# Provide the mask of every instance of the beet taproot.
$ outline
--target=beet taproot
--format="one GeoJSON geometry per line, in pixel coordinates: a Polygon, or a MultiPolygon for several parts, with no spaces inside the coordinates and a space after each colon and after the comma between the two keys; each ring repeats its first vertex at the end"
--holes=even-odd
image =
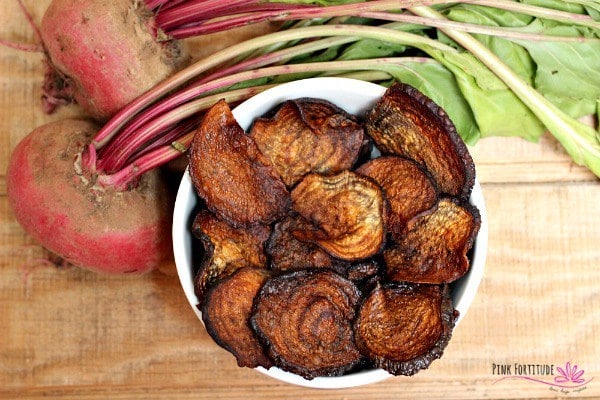
{"type": "Polygon", "coordinates": [[[81,169],[80,159],[82,151],[98,128],[94,124],[82,120],[66,119],[40,126],[20,141],[11,156],[6,177],[9,203],[17,220],[25,230],[44,247],[62,257],[71,264],[96,271],[110,273],[142,273],[158,267],[172,259],[172,248],[170,234],[173,200],[158,169],[144,175],[135,187],[122,191],[99,185],[95,182],[95,176],[81,169]]]}

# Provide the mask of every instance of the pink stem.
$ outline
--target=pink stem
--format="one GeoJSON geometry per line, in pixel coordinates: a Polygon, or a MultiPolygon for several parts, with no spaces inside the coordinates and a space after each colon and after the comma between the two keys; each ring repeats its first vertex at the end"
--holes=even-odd
{"type": "Polygon", "coordinates": [[[311,49],[308,51],[316,51],[356,41],[356,38],[350,37],[332,37],[291,47],[275,52],[266,54],[244,61],[238,63],[228,67],[219,69],[213,73],[198,80],[193,84],[199,84],[203,83],[240,72],[245,71],[288,60],[293,57],[298,55],[308,53],[302,49],[311,49]]]}
{"type": "Polygon", "coordinates": [[[176,124],[185,119],[196,116],[201,112],[223,98],[232,103],[244,100],[272,86],[273,85],[264,85],[229,91],[226,93],[222,93],[210,95],[188,102],[175,109],[170,110],[161,114],[141,127],[135,132],[135,136],[125,143],[124,146],[103,159],[99,160],[97,169],[111,173],[115,172],[122,168],[128,161],[132,159],[132,155],[139,151],[147,143],[161,136],[164,131],[172,128],[176,124]]]}
{"type": "Polygon", "coordinates": [[[363,11],[382,11],[406,8],[406,4],[401,4],[396,0],[374,0],[372,1],[334,6],[311,6],[297,5],[293,8],[271,9],[264,11],[251,12],[239,15],[230,15],[225,18],[220,18],[215,21],[198,21],[194,24],[185,25],[174,29],[164,29],[167,34],[175,39],[182,39],[215,32],[242,26],[267,20],[280,21],[334,17],[355,15],[363,11]]]}
{"type": "Polygon", "coordinates": [[[0,45],[22,51],[31,52],[44,52],[45,50],[41,36],[41,33],[37,25],[34,21],[32,16],[21,0],[16,0],[27,21],[31,28],[33,29],[34,35],[39,44],[24,44],[1,39],[0,40],[0,45]]]}
{"type": "Polygon", "coordinates": [[[0,40],[0,45],[3,46],[21,51],[32,52],[44,52],[44,48],[42,45],[38,44],[26,44],[18,43],[1,39],[0,40]]]}
{"type": "Polygon", "coordinates": [[[156,20],[157,24],[165,31],[170,28],[183,25],[194,22],[216,17],[225,14],[230,14],[230,10],[239,6],[250,5],[255,5],[260,2],[256,0],[231,0],[227,1],[221,0],[188,0],[183,2],[176,7],[172,7],[168,9],[162,10],[157,13],[156,20]]]}
{"type": "Polygon", "coordinates": [[[131,163],[142,156],[154,150],[159,147],[175,142],[179,138],[195,129],[198,125],[198,118],[190,118],[176,125],[154,141],[131,156],[127,163],[131,163]]]}
{"type": "Polygon", "coordinates": [[[144,2],[146,6],[149,10],[156,10],[156,9],[164,7],[170,3],[174,1],[172,0],[145,0],[144,2]]]}
{"type": "Polygon", "coordinates": [[[176,158],[185,152],[193,138],[195,132],[190,132],[177,140],[177,145],[172,144],[159,147],[135,160],[116,173],[111,175],[99,175],[98,181],[101,185],[114,187],[118,190],[125,190],[143,174],[176,158]]]}
{"type": "MultiPolygon", "coordinates": [[[[381,69],[387,64],[396,64],[405,62],[407,58],[381,58],[377,59],[342,61],[333,61],[273,66],[242,72],[190,87],[184,91],[188,99],[204,96],[208,93],[242,82],[265,77],[302,73],[317,73],[325,71],[344,71],[381,69]]],[[[121,169],[124,165],[141,146],[154,138],[174,123],[190,116],[198,108],[189,101],[178,107],[173,106],[168,112],[164,112],[141,127],[121,146],[112,150],[104,159],[100,169],[111,172],[121,169]]],[[[224,97],[218,93],[210,96],[214,98],[224,97]]]]}
{"type": "Polygon", "coordinates": [[[37,40],[41,43],[43,43],[42,36],[38,26],[37,25],[34,21],[32,16],[21,0],[17,0],[18,3],[27,20],[29,25],[31,26],[33,30],[37,40]]]}
{"type": "MultiPolygon", "coordinates": [[[[336,45],[350,42],[355,40],[354,38],[338,37],[334,37],[299,45],[276,52],[266,54],[228,68],[219,69],[214,73],[192,84],[194,86],[213,81],[219,78],[243,71],[253,69],[285,60],[296,55],[319,50],[336,45]]],[[[101,160],[106,155],[115,153],[124,147],[144,124],[161,114],[179,105],[184,103],[197,96],[197,91],[183,91],[178,92],[146,110],[129,122],[113,140],[100,150],[101,160]]],[[[107,164],[103,161],[102,166],[109,166],[110,162],[107,164]]]]}

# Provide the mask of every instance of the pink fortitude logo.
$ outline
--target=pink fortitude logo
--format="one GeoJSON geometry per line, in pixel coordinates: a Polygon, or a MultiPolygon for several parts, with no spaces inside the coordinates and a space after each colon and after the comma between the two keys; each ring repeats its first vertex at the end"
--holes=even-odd
{"type": "Polygon", "coordinates": [[[585,390],[587,384],[593,380],[593,378],[586,379],[584,375],[585,371],[578,366],[569,361],[563,367],[552,364],[492,364],[492,373],[495,375],[504,375],[503,377],[495,381],[494,384],[509,379],[521,379],[548,386],[550,390],[567,394],[573,392],[579,392],[585,390]]]}

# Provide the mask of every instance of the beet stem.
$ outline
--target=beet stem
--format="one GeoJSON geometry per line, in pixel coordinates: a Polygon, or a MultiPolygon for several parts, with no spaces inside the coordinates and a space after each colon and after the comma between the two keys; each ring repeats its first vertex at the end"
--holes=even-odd
{"type": "MultiPolygon", "coordinates": [[[[305,73],[337,72],[363,70],[385,70],[390,67],[404,64],[408,61],[413,62],[414,58],[389,58],[353,60],[347,61],[334,61],[294,64],[287,64],[256,69],[242,72],[201,84],[194,88],[198,93],[194,97],[239,83],[265,77],[305,73]]],[[[218,98],[222,98],[224,94],[212,94],[210,102],[204,98],[186,103],[165,113],[154,119],[136,131],[136,136],[127,142],[114,153],[111,153],[110,164],[102,165],[106,171],[122,169],[124,165],[141,146],[173,125],[212,105],[218,98]]]]}
{"type": "MultiPolygon", "coordinates": [[[[263,85],[228,91],[225,93],[219,93],[203,97],[186,103],[175,109],[165,113],[159,116],[138,129],[137,134],[150,138],[155,138],[165,131],[168,127],[193,116],[207,109],[219,100],[224,99],[229,102],[238,102],[244,100],[273,86],[274,85],[263,85]]],[[[122,168],[143,145],[143,143],[137,143],[134,145],[129,142],[125,152],[120,152],[118,157],[113,157],[117,154],[111,154],[111,158],[105,158],[98,168],[109,173],[117,171],[122,168]]],[[[152,139],[147,139],[146,143],[152,139]]]]}
{"type": "MultiPolygon", "coordinates": [[[[97,158],[96,167],[91,166],[94,157],[84,157],[84,161],[91,171],[96,171],[101,174],[114,172],[122,169],[125,163],[132,159],[132,155],[138,152],[162,134],[167,128],[191,115],[192,106],[188,104],[169,110],[177,105],[179,100],[170,98],[167,106],[159,98],[207,70],[244,53],[280,43],[316,37],[339,37],[368,38],[395,43],[410,44],[416,47],[424,45],[446,51],[457,51],[451,47],[423,36],[382,27],[376,27],[360,25],[328,25],[326,26],[313,26],[278,32],[249,40],[229,47],[202,60],[159,84],[123,109],[99,131],[92,142],[94,149],[102,152],[97,158]],[[108,152],[103,151],[113,138],[119,140],[119,131],[127,122],[132,121],[139,112],[155,102],[161,116],[149,122],[146,126],[134,131],[126,142],[127,146],[108,152]]],[[[334,62],[314,63],[309,66],[302,64],[283,65],[238,73],[233,77],[225,77],[195,85],[175,93],[175,97],[182,96],[186,101],[198,97],[203,97],[212,92],[244,81],[261,77],[303,72],[318,72],[353,69],[385,69],[385,63],[390,63],[392,59],[355,62],[334,62]]],[[[89,151],[83,156],[93,153],[89,151]]],[[[211,105],[219,99],[214,99],[211,105]]],[[[220,97],[225,97],[221,92],[220,97]]]]}
{"type": "Polygon", "coordinates": [[[165,31],[170,28],[204,20],[207,19],[229,14],[239,6],[249,6],[258,5],[261,1],[253,0],[232,0],[228,1],[218,0],[188,0],[176,6],[171,8],[159,11],[156,16],[156,22],[165,31]]]}
{"type": "MultiPolygon", "coordinates": [[[[179,91],[173,95],[162,100],[144,111],[129,122],[119,134],[106,146],[99,151],[103,160],[103,164],[98,167],[102,169],[110,166],[114,166],[115,162],[104,159],[107,158],[112,159],[116,153],[130,142],[140,128],[149,121],[163,113],[171,109],[192,99],[198,95],[198,90],[190,90],[179,91]]],[[[298,45],[279,51],[267,54],[236,64],[230,68],[223,68],[212,74],[194,83],[193,87],[213,81],[219,78],[243,71],[253,69],[285,60],[288,60],[293,57],[333,46],[355,41],[357,38],[333,37],[298,45]]],[[[112,171],[107,169],[108,172],[112,171]]]]}
{"type": "Polygon", "coordinates": [[[358,25],[329,25],[325,26],[311,26],[272,33],[255,38],[230,46],[199,61],[158,84],[122,109],[99,130],[91,143],[98,149],[104,147],[114,136],[118,134],[120,129],[138,113],[148,106],[156,102],[163,96],[195,78],[204,72],[244,53],[279,43],[310,38],[333,36],[351,36],[359,38],[368,38],[390,42],[416,45],[423,44],[445,51],[455,52],[456,50],[435,40],[418,35],[405,32],[391,30],[387,28],[358,25]]]}
{"type": "Polygon", "coordinates": [[[381,11],[399,9],[410,6],[410,3],[424,4],[419,0],[407,1],[401,6],[397,0],[373,0],[375,1],[364,2],[334,6],[316,6],[308,7],[304,5],[295,5],[295,7],[287,7],[270,9],[238,15],[229,15],[212,22],[208,21],[193,21],[192,18],[186,20],[184,25],[180,28],[172,29],[166,26],[160,25],[168,35],[176,39],[181,39],[224,30],[242,26],[267,20],[276,21],[282,21],[332,17],[357,15],[362,12],[367,11],[381,11]]]}

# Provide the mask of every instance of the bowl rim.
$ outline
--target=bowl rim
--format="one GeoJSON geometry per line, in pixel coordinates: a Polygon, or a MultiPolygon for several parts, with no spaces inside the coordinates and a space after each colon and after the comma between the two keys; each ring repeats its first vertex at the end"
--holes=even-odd
{"type": "MultiPolygon", "coordinates": [[[[364,111],[385,93],[386,88],[380,85],[355,79],[334,77],[320,77],[304,79],[278,85],[258,94],[243,102],[232,110],[234,116],[242,128],[247,130],[254,119],[268,111],[274,106],[286,100],[303,97],[312,97],[329,100],[351,114],[358,114],[364,111]],[[368,100],[355,102],[353,106],[344,105],[348,99],[358,94],[368,97],[368,100]]],[[[177,192],[174,209],[172,230],[173,250],[178,277],[187,300],[198,318],[202,321],[202,314],[196,305],[198,300],[194,292],[191,253],[190,249],[193,241],[190,226],[190,215],[197,204],[192,199],[197,198],[187,167],[177,192]]],[[[455,328],[465,316],[476,295],[484,273],[488,244],[488,227],[487,212],[482,190],[477,177],[469,201],[478,208],[481,219],[481,225],[471,251],[471,265],[468,272],[453,284],[452,293],[454,307],[459,313],[456,321],[455,328]]],[[[383,381],[393,375],[381,369],[366,370],[335,377],[317,377],[311,380],[305,379],[298,375],[274,367],[267,369],[258,366],[256,370],[280,381],[310,388],[335,389],[349,388],[383,381]]]]}

